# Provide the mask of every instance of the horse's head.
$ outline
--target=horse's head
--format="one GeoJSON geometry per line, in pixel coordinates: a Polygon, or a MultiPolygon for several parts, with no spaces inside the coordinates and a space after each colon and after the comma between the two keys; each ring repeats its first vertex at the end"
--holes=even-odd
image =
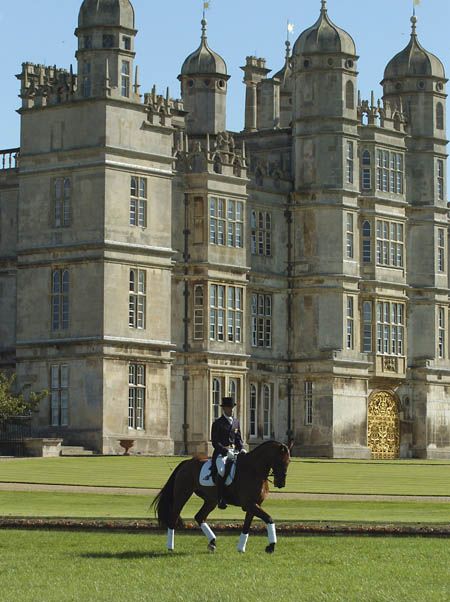
{"type": "Polygon", "coordinates": [[[272,467],[273,471],[274,481],[274,486],[277,488],[284,488],[286,483],[286,478],[288,466],[290,462],[290,449],[286,445],[282,444],[277,444],[274,462],[272,467]]]}

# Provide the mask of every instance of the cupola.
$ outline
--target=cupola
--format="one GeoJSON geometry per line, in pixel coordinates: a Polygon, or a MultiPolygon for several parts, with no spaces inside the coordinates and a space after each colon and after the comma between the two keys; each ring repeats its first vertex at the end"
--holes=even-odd
{"type": "Polygon", "coordinates": [[[441,79],[445,79],[445,71],[442,62],[434,55],[423,48],[418,39],[416,28],[417,19],[414,15],[411,19],[412,25],[412,29],[411,38],[408,45],[389,62],[384,73],[384,79],[387,80],[414,77],[435,77],[441,79]]]}
{"type": "Polygon", "coordinates": [[[206,32],[207,21],[203,18],[202,23],[202,33],[200,47],[187,57],[183,64],[181,71],[181,76],[204,75],[214,75],[227,76],[227,70],[225,62],[222,57],[215,52],[208,46],[206,32]]]}
{"type": "Polygon", "coordinates": [[[297,40],[292,51],[294,56],[316,54],[344,54],[354,56],[356,53],[356,47],[353,38],[346,32],[342,29],[336,26],[331,20],[328,15],[326,0],[322,0],[321,13],[316,23],[302,33],[297,40]]]}
{"type": "Polygon", "coordinates": [[[78,27],[83,29],[88,28],[94,28],[99,26],[114,27],[118,27],[133,30],[135,26],[135,19],[134,8],[129,0],[84,0],[79,12],[78,27]]]}

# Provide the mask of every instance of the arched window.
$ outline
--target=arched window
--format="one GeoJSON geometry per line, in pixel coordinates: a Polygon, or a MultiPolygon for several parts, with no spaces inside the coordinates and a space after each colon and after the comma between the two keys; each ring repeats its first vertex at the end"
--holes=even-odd
{"type": "Polygon", "coordinates": [[[346,108],[349,109],[353,109],[355,108],[354,87],[353,83],[351,81],[347,81],[346,86],[346,108]]]}
{"type": "Polygon", "coordinates": [[[444,113],[443,104],[439,101],[436,106],[436,128],[440,130],[444,130],[444,113]]]}
{"type": "Polygon", "coordinates": [[[362,252],[363,258],[363,263],[371,263],[371,227],[370,222],[366,220],[363,222],[362,229],[363,253],[362,252]]]}
{"type": "Polygon", "coordinates": [[[272,428],[272,414],[271,391],[269,385],[263,385],[262,394],[263,392],[263,437],[270,440],[272,428]]]}
{"type": "Polygon", "coordinates": [[[250,404],[249,411],[250,409],[249,422],[249,437],[257,437],[257,390],[256,385],[252,384],[250,387],[250,404]]]}
{"type": "Polygon", "coordinates": [[[212,419],[213,421],[218,418],[220,414],[221,392],[221,383],[218,378],[214,378],[212,385],[212,419]]]}

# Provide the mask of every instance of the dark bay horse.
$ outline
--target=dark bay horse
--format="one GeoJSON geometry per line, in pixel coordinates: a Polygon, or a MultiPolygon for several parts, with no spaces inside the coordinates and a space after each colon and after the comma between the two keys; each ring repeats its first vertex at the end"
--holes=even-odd
{"type": "MultiPolygon", "coordinates": [[[[245,552],[249,532],[252,521],[255,516],[263,520],[267,527],[269,543],[265,551],[273,554],[277,540],[275,526],[271,517],[260,506],[269,493],[268,481],[269,475],[273,472],[274,486],[281,489],[285,486],[287,470],[290,460],[290,449],[284,444],[274,441],[267,441],[257,447],[253,451],[238,456],[236,474],[232,484],[226,487],[225,497],[228,503],[242,508],[246,515],[238,546],[238,552],[245,552]]],[[[200,471],[207,459],[206,457],[194,457],[179,464],[153,502],[153,506],[160,526],[167,528],[167,547],[170,551],[174,550],[174,531],[177,526],[182,526],[180,515],[183,508],[194,492],[204,502],[195,519],[208,540],[208,549],[214,552],[216,548],[216,537],[206,522],[207,517],[217,505],[217,488],[213,486],[206,487],[199,484],[200,471]]]]}

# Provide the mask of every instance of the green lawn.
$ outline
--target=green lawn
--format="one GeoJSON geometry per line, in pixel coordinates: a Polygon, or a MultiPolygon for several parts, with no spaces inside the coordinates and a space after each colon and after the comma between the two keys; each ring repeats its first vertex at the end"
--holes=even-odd
{"type": "MultiPolygon", "coordinates": [[[[337,493],[409,495],[443,495],[450,496],[450,461],[374,461],[304,460],[294,459],[289,469],[286,492],[337,493]]],[[[160,488],[181,459],[176,457],[153,458],[145,457],[120,457],[113,457],[28,459],[0,461],[0,481],[60,484],[160,488]]]]}
{"type": "Polygon", "coordinates": [[[250,537],[246,555],[236,553],[237,536],[220,536],[216,554],[207,554],[205,537],[198,535],[176,535],[176,551],[170,554],[165,551],[165,537],[161,535],[110,533],[88,533],[29,531],[0,531],[0,602],[72,602],[79,599],[88,602],[110,602],[114,600],[137,600],[145,602],[256,602],[275,600],[289,602],[447,602],[450,598],[450,547],[447,540],[415,538],[317,537],[280,538],[274,556],[265,555],[266,537],[250,537]]]}

